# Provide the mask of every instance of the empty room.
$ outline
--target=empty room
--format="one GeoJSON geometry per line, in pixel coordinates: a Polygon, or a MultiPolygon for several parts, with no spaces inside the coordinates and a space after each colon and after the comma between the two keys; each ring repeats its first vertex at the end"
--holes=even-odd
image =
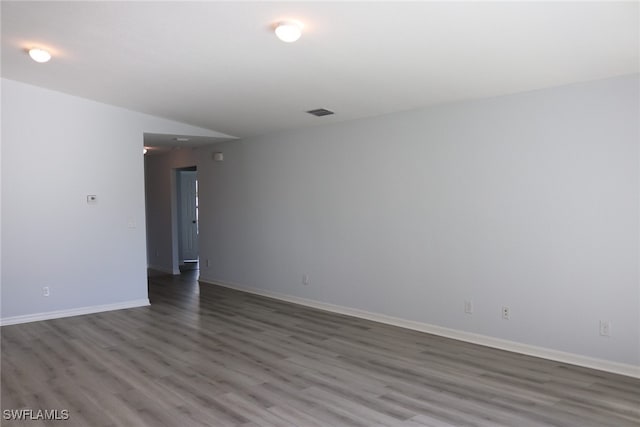
{"type": "Polygon", "coordinates": [[[2,1],[1,5],[0,397],[2,426],[238,426],[398,426],[613,427],[640,426],[640,2],[426,2],[2,1]]]}

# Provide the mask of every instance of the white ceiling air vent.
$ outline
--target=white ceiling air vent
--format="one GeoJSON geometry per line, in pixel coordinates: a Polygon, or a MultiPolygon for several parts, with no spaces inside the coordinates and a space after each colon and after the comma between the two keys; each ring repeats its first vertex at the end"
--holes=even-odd
{"type": "Polygon", "coordinates": [[[323,108],[319,108],[321,109],[313,109],[306,112],[315,116],[320,117],[334,114],[335,113],[331,111],[323,108]]]}

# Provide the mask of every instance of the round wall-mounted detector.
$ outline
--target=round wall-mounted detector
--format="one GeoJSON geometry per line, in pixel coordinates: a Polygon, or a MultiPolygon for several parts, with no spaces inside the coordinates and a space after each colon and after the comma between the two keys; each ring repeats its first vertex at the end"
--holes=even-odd
{"type": "Polygon", "coordinates": [[[51,58],[51,54],[47,51],[43,49],[35,48],[33,48],[29,50],[29,54],[32,59],[37,62],[42,63],[48,62],[51,58]]]}
{"type": "Polygon", "coordinates": [[[275,31],[276,36],[281,40],[288,43],[294,42],[300,38],[302,33],[302,29],[303,25],[299,22],[295,21],[284,21],[277,24],[275,31]]]}

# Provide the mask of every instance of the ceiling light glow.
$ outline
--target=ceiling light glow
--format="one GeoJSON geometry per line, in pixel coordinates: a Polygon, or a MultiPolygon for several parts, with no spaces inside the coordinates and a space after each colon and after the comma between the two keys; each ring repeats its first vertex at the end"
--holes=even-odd
{"type": "Polygon", "coordinates": [[[286,21],[278,23],[275,29],[275,34],[281,41],[289,43],[294,42],[300,38],[302,33],[302,24],[298,22],[294,21],[286,21]]]}
{"type": "Polygon", "coordinates": [[[147,154],[148,150],[145,146],[143,149],[143,154],[147,154]]]}
{"type": "Polygon", "coordinates": [[[43,63],[48,62],[51,58],[51,54],[47,51],[43,49],[35,48],[33,48],[29,50],[29,54],[31,58],[35,61],[39,63],[43,63]]]}

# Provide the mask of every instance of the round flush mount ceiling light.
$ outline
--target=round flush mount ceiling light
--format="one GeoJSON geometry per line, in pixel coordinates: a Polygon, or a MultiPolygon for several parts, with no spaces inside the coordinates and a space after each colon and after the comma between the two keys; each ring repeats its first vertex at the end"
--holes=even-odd
{"type": "Polygon", "coordinates": [[[35,48],[33,48],[29,50],[29,54],[31,58],[35,61],[39,63],[44,63],[48,62],[51,58],[51,54],[47,51],[43,49],[35,48]]]}
{"type": "Polygon", "coordinates": [[[275,33],[278,38],[284,42],[290,43],[295,41],[299,39],[302,33],[302,29],[303,25],[299,22],[295,21],[284,21],[277,24],[275,28],[275,33]]]}

